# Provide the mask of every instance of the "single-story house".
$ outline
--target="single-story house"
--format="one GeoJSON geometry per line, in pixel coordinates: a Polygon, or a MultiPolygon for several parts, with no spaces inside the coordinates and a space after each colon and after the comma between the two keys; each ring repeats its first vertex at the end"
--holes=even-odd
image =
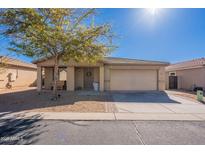
{"type": "Polygon", "coordinates": [[[166,89],[178,89],[193,90],[195,86],[196,87],[203,87],[204,90],[205,88],[205,58],[199,58],[201,59],[196,59],[188,61],[186,61],[170,65],[165,68],[166,74],[166,89]]]}
{"type": "Polygon", "coordinates": [[[29,63],[24,62],[16,59],[5,56],[0,56],[0,89],[3,89],[17,87],[21,87],[36,86],[37,73],[37,69],[36,65],[29,63]]]}
{"type": "MultiPolygon", "coordinates": [[[[94,64],[84,63],[78,63],[71,60],[65,64],[60,58],[59,63],[59,89],[67,89],[68,91],[81,90],[93,90],[94,84],[98,86],[100,91],[127,91],[150,90],[165,90],[165,67],[170,64],[166,62],[154,61],[140,60],[123,58],[119,58],[105,57],[104,59],[94,64]]],[[[50,57],[51,58],[46,58],[35,61],[32,63],[37,64],[37,88],[39,92],[43,89],[52,89],[54,76],[54,58],[50,57]]]]}

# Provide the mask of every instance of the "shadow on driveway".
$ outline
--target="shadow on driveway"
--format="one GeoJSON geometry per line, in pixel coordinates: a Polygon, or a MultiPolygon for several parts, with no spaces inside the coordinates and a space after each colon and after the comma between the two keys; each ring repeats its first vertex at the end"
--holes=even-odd
{"type": "Polygon", "coordinates": [[[168,103],[181,104],[181,103],[171,99],[169,97],[166,92],[160,91],[146,91],[142,92],[144,91],[140,92],[123,92],[114,92],[112,93],[112,97],[115,102],[136,103],[168,103]]]}

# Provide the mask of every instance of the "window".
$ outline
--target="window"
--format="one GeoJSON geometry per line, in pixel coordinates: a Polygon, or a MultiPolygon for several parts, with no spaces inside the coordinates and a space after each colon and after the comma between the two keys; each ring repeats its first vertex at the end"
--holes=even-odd
{"type": "Polygon", "coordinates": [[[169,72],[169,76],[176,76],[176,72],[169,72]]]}
{"type": "Polygon", "coordinates": [[[62,81],[66,81],[67,71],[66,73],[66,68],[59,68],[59,80],[62,81]]]}

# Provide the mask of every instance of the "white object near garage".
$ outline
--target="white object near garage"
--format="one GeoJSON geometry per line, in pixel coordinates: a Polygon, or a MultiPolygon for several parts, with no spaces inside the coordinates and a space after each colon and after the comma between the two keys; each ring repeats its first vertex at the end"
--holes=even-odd
{"type": "Polygon", "coordinates": [[[99,83],[97,82],[93,82],[94,91],[99,91],[99,83]]]}

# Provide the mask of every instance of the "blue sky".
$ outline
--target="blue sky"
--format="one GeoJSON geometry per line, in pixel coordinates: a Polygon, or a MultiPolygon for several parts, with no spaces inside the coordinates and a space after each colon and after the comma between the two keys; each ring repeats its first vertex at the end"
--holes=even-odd
{"type": "MultiPolygon", "coordinates": [[[[138,59],[151,60],[167,61],[173,63],[181,61],[188,60],[196,58],[205,57],[205,9],[158,9],[154,10],[148,9],[98,9],[98,14],[95,19],[95,23],[105,23],[103,22],[111,23],[113,27],[113,31],[119,36],[113,41],[118,47],[112,54],[111,56],[118,57],[134,58],[138,59]]],[[[0,52],[6,53],[6,47],[7,43],[4,41],[0,41],[1,47],[0,52]]],[[[18,58],[28,62],[33,59],[21,56],[20,56],[16,58],[18,58]]]]}

